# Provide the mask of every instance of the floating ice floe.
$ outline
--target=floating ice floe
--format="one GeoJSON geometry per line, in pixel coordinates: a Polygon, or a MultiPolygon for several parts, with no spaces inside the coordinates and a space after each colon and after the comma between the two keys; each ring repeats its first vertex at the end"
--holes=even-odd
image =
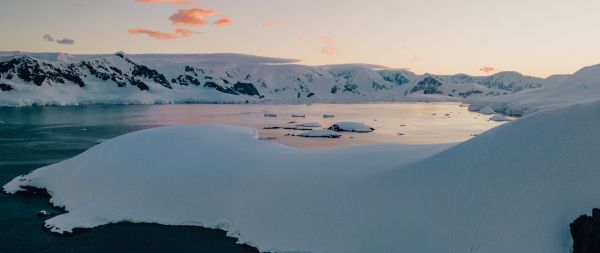
{"type": "Polygon", "coordinates": [[[363,123],[355,122],[341,122],[334,124],[327,129],[340,132],[358,132],[362,133],[371,132],[375,130],[375,129],[363,123]]]}
{"type": "Polygon", "coordinates": [[[312,130],[314,131],[310,131],[304,132],[296,136],[305,137],[324,138],[337,138],[341,137],[341,133],[340,135],[338,132],[330,130],[312,130]]]}
{"type": "Polygon", "coordinates": [[[308,122],[310,123],[305,123],[297,124],[297,126],[303,127],[307,127],[314,128],[321,127],[321,124],[317,122],[308,122]]]}
{"type": "Polygon", "coordinates": [[[505,115],[499,114],[495,114],[488,119],[492,121],[503,122],[508,121],[512,121],[513,119],[505,115]]]}
{"type": "Polygon", "coordinates": [[[311,131],[314,129],[309,127],[295,126],[285,126],[287,127],[283,127],[283,129],[288,130],[292,130],[307,131],[311,131]]]}

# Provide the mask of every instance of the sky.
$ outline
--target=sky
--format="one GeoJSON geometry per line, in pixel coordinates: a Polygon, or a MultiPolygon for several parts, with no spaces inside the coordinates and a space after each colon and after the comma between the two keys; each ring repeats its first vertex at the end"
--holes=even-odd
{"type": "Polygon", "coordinates": [[[368,63],[393,68],[405,68],[417,73],[486,75],[502,71],[516,71],[529,75],[544,77],[553,74],[572,73],[583,67],[600,63],[600,14],[600,0],[370,0],[199,0],[28,0],[0,0],[0,51],[57,52],[80,54],[113,53],[119,51],[130,53],[237,53],[265,56],[298,59],[301,64],[316,65],[351,63],[368,63]]]}

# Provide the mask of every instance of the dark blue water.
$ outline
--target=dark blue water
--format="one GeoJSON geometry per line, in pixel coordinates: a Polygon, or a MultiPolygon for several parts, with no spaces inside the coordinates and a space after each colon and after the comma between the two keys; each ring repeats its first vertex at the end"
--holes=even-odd
{"type": "MultiPolygon", "coordinates": [[[[148,224],[113,224],[87,230],[80,230],[73,234],[64,236],[51,233],[43,228],[43,221],[49,217],[38,217],[37,212],[43,209],[58,213],[62,211],[49,206],[48,197],[28,194],[10,195],[2,193],[0,197],[0,252],[58,252],[62,253],[109,252],[258,252],[255,248],[237,244],[235,239],[227,237],[223,231],[191,227],[177,227],[148,224]]],[[[16,176],[27,173],[37,168],[72,157],[96,144],[98,140],[112,138],[133,131],[156,126],[143,120],[143,116],[153,106],[87,106],[80,107],[0,108],[0,165],[0,182],[2,186],[16,176]]]]}

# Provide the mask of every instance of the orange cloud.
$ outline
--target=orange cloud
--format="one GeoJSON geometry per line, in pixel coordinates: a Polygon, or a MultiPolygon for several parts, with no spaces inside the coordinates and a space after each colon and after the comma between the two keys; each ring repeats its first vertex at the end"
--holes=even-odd
{"type": "Polygon", "coordinates": [[[283,24],[277,21],[271,20],[267,20],[269,21],[264,22],[262,26],[265,28],[272,28],[277,27],[282,25],[283,24]]]}
{"type": "Polygon", "coordinates": [[[484,72],[486,74],[492,73],[496,71],[496,69],[492,67],[487,66],[480,69],[480,71],[484,72]]]}
{"type": "Polygon", "coordinates": [[[214,22],[213,23],[218,26],[224,26],[233,24],[233,20],[227,17],[224,17],[219,19],[214,22]]]}
{"type": "Polygon", "coordinates": [[[184,29],[177,29],[176,32],[176,34],[178,34],[182,37],[190,37],[194,32],[190,30],[184,29]]]}
{"type": "Polygon", "coordinates": [[[219,15],[218,11],[199,8],[193,8],[191,9],[185,9],[179,10],[174,14],[169,17],[173,25],[183,26],[206,25],[208,23],[206,19],[207,17],[219,15]]]}
{"type": "Polygon", "coordinates": [[[331,36],[327,35],[323,35],[319,37],[319,40],[323,42],[329,43],[334,40],[333,39],[331,36]]]}
{"type": "Polygon", "coordinates": [[[130,29],[128,30],[129,34],[135,35],[139,35],[144,34],[152,38],[162,40],[167,40],[176,39],[179,37],[178,34],[161,32],[144,29],[138,28],[134,28],[136,29],[130,29]]]}
{"type": "Polygon", "coordinates": [[[173,4],[181,6],[186,6],[197,5],[200,3],[199,2],[187,0],[135,0],[135,2],[142,4],[161,4],[166,3],[173,4]]]}
{"type": "Polygon", "coordinates": [[[332,56],[332,55],[336,55],[340,54],[340,52],[339,48],[333,45],[326,45],[321,49],[321,53],[325,55],[332,56]]]}

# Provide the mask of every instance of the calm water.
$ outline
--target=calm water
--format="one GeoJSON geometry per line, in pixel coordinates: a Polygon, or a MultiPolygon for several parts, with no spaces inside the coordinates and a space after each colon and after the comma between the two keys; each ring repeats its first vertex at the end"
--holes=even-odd
{"type": "MultiPolygon", "coordinates": [[[[275,141],[298,147],[312,148],[371,143],[442,143],[463,141],[498,124],[487,120],[485,116],[469,112],[458,104],[423,104],[367,104],[345,105],[204,105],[118,106],[50,107],[18,108],[0,108],[0,184],[4,184],[16,176],[71,157],[97,144],[98,140],[111,138],[133,131],[158,126],[188,124],[235,124],[260,128],[277,125],[287,125],[289,121],[308,122],[318,122],[326,126],[338,121],[358,121],[366,123],[377,129],[373,134],[345,134],[341,139],[307,139],[284,135],[300,132],[291,130],[260,130],[260,137],[276,137],[275,141]],[[277,118],[264,118],[265,113],[279,114],[277,118]],[[294,113],[305,114],[307,118],[291,118],[294,113]],[[334,114],[334,119],[323,119],[322,114],[334,114]]],[[[42,209],[59,212],[48,204],[48,199],[40,196],[0,194],[0,252],[257,252],[252,248],[236,244],[234,239],[225,237],[225,232],[194,227],[176,227],[142,224],[120,224],[104,226],[90,230],[84,230],[69,236],[58,236],[45,231],[42,226],[45,217],[37,217],[36,213],[42,209]]]]}

